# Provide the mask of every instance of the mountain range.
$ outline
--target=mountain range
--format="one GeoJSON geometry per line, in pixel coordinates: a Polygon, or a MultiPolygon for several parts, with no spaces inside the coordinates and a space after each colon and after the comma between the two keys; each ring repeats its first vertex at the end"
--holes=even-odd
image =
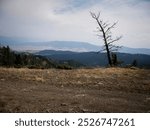
{"type": "MultiPolygon", "coordinates": [[[[58,41],[40,42],[32,41],[31,43],[29,39],[29,41],[24,39],[17,39],[5,37],[0,37],[0,45],[5,46],[9,45],[10,48],[17,51],[25,52],[29,52],[37,56],[42,56],[47,58],[51,61],[55,61],[58,63],[66,63],[77,66],[86,66],[90,67],[103,66],[107,66],[108,64],[107,57],[106,53],[102,52],[98,52],[103,48],[101,46],[97,46],[89,43],[72,41],[58,41]]],[[[118,61],[120,61],[122,66],[127,66],[125,65],[132,64],[136,59],[137,64],[139,67],[150,68],[150,49],[142,48],[134,48],[122,47],[117,54],[118,61]]]]}
{"type": "MultiPolygon", "coordinates": [[[[100,46],[85,42],[69,41],[46,41],[44,42],[40,41],[35,41],[27,39],[16,38],[4,37],[0,36],[0,44],[5,46],[8,45],[14,50],[19,51],[27,51],[32,52],[46,50],[53,50],[64,51],[81,52],[98,52],[102,50],[102,46],[100,46]]],[[[134,48],[124,47],[124,46],[118,51],[121,53],[138,54],[145,54],[150,55],[150,49],[144,48],[134,48]]]]}
{"type": "MultiPolygon", "coordinates": [[[[64,60],[64,64],[65,63],[72,60],[76,62],[86,66],[89,67],[95,67],[99,66],[103,67],[108,65],[107,57],[106,53],[88,52],[78,52],[64,51],[46,50],[42,50],[44,51],[40,51],[33,54],[38,55],[46,57],[49,59],[50,59],[61,62],[61,64],[64,60]]],[[[117,53],[117,57],[119,62],[123,64],[120,65],[123,66],[130,65],[136,60],[138,68],[139,67],[150,68],[150,55],[140,54],[135,54],[121,53],[117,53]]]]}

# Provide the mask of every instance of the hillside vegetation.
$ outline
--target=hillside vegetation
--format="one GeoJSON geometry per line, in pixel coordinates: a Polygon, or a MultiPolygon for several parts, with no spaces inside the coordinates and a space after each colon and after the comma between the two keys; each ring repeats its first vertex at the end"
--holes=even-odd
{"type": "Polygon", "coordinates": [[[43,69],[45,70],[37,69],[31,69],[23,68],[19,69],[11,68],[0,68],[0,112],[150,112],[150,70],[139,69],[135,68],[130,69],[118,68],[108,68],[86,69],[61,70],[59,69],[43,69]]]}
{"type": "Polygon", "coordinates": [[[34,55],[30,53],[19,52],[15,52],[10,49],[9,46],[5,47],[6,46],[1,47],[0,45],[0,66],[5,67],[11,67],[20,68],[41,69],[55,68],[64,69],[70,69],[78,67],[82,66],[81,65],[81,64],[72,60],[68,60],[63,62],[64,61],[59,61],[53,60],[49,58],[49,59],[43,56],[38,55],[34,55]]]}
{"type": "MultiPolygon", "coordinates": [[[[47,57],[47,58],[60,61],[73,60],[82,64],[89,67],[95,67],[99,66],[103,67],[108,66],[107,55],[106,53],[90,52],[84,52],[76,53],[78,52],[61,51],[48,50],[44,50],[42,51],[34,53],[36,54],[47,57]]],[[[150,55],[140,54],[136,54],[120,53],[116,53],[117,55],[118,62],[120,62],[121,63],[117,65],[124,67],[130,64],[131,66],[135,60],[137,62],[136,67],[145,68],[146,68],[150,69],[150,55]]]]}

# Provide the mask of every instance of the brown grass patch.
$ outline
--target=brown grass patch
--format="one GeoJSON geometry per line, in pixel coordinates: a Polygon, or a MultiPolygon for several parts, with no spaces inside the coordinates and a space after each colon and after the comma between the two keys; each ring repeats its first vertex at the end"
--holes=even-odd
{"type": "Polygon", "coordinates": [[[0,111],[3,112],[150,112],[150,100],[149,102],[150,95],[150,70],[139,69],[135,68],[134,69],[120,68],[107,68],[85,69],[66,70],[48,69],[43,70],[37,69],[32,69],[22,68],[18,69],[12,68],[0,68],[0,111]]]}

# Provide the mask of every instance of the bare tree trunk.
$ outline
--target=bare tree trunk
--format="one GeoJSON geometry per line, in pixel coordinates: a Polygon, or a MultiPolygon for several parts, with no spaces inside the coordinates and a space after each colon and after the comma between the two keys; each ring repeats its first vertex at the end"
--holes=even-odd
{"type": "Polygon", "coordinates": [[[102,50],[107,52],[108,63],[111,67],[112,66],[111,51],[115,51],[119,50],[117,49],[121,47],[117,46],[116,46],[111,43],[113,43],[121,39],[121,35],[120,37],[116,37],[115,39],[112,39],[111,29],[115,27],[114,26],[118,23],[115,23],[111,25],[106,22],[102,22],[104,21],[98,18],[100,18],[100,11],[97,16],[95,13],[90,12],[93,19],[94,18],[98,24],[98,31],[102,34],[97,36],[99,36],[103,38],[104,42],[104,50],[102,50]]]}
{"type": "Polygon", "coordinates": [[[109,49],[107,44],[105,45],[106,47],[107,55],[108,61],[110,66],[112,66],[112,62],[109,49]]]}

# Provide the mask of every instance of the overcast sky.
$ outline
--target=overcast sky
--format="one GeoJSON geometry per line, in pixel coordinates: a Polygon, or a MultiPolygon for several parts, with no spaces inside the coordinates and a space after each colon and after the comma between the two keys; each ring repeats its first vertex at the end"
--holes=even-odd
{"type": "Polygon", "coordinates": [[[89,42],[93,44],[99,45],[103,45],[102,40],[97,37],[95,32],[97,25],[95,21],[91,17],[89,12],[92,11],[96,13],[101,10],[101,17],[104,21],[108,21],[111,23],[118,21],[117,27],[113,30],[114,37],[116,35],[123,35],[123,37],[117,44],[130,47],[135,47],[150,48],[150,0],[0,0],[0,36],[17,37],[32,39],[36,40],[47,41],[60,40],[89,42]]]}

